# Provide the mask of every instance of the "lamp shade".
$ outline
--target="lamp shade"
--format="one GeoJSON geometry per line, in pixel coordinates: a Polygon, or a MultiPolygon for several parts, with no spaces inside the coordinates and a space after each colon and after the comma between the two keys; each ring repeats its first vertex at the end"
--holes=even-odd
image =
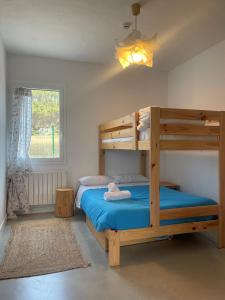
{"type": "Polygon", "coordinates": [[[131,65],[144,65],[148,67],[152,67],[153,65],[153,51],[154,49],[153,44],[151,40],[137,40],[132,43],[128,45],[121,45],[116,48],[116,56],[123,68],[126,68],[131,65]]]}
{"type": "MultiPolygon", "coordinates": [[[[154,51],[157,45],[156,41],[157,39],[157,33],[150,39],[146,38],[137,28],[137,17],[140,13],[141,4],[137,2],[132,5],[132,13],[135,18],[134,28],[130,34],[123,40],[116,45],[116,57],[119,61],[123,68],[127,68],[131,65],[143,65],[149,67],[153,67],[153,59],[154,51]]],[[[129,28],[129,26],[124,26],[125,29],[129,28]]],[[[123,24],[126,25],[127,22],[123,24]]]]}

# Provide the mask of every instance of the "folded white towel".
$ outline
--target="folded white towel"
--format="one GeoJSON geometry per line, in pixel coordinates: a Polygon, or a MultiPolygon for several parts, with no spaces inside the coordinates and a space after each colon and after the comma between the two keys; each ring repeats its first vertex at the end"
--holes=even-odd
{"type": "Polygon", "coordinates": [[[144,117],[146,118],[139,119],[139,123],[150,123],[150,118],[148,117],[144,117]]]}
{"type": "Polygon", "coordinates": [[[147,108],[143,108],[139,110],[140,115],[141,113],[150,112],[150,107],[145,107],[147,108]]]}
{"type": "Polygon", "coordinates": [[[150,116],[148,115],[142,115],[140,116],[139,117],[139,121],[149,121],[150,120],[150,116]]]}
{"type": "Polygon", "coordinates": [[[150,108],[148,107],[140,110],[139,111],[139,120],[137,128],[137,130],[141,131],[142,130],[146,130],[144,129],[150,128],[150,108]]]}
{"type": "Polygon", "coordinates": [[[115,192],[120,191],[117,185],[113,182],[112,182],[108,184],[108,191],[111,192],[115,192]]]}
{"type": "Polygon", "coordinates": [[[150,121],[148,120],[144,121],[140,121],[139,123],[139,126],[148,126],[146,125],[150,126],[150,121]]]}
{"type": "Polygon", "coordinates": [[[140,113],[139,114],[139,118],[146,117],[146,116],[150,116],[150,112],[142,112],[140,113]]]}
{"type": "Polygon", "coordinates": [[[144,141],[145,140],[149,140],[150,136],[150,134],[149,130],[140,130],[139,135],[139,140],[144,141]]]}
{"type": "Polygon", "coordinates": [[[139,124],[137,127],[138,132],[139,131],[144,130],[148,128],[150,128],[150,124],[139,124]]]}
{"type": "Polygon", "coordinates": [[[109,201],[114,200],[118,200],[127,199],[131,198],[131,194],[130,191],[116,191],[114,192],[105,192],[104,195],[104,200],[109,201]]]}

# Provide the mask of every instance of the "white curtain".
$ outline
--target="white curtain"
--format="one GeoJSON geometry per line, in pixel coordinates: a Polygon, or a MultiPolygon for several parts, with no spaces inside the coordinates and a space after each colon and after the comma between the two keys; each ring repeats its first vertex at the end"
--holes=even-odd
{"type": "Polygon", "coordinates": [[[7,210],[8,218],[15,218],[18,211],[24,213],[29,213],[29,204],[27,192],[26,187],[26,179],[31,169],[31,164],[29,154],[29,150],[31,138],[32,126],[32,99],[31,90],[26,88],[16,88],[13,94],[11,106],[11,120],[9,137],[8,150],[8,195],[7,210]]]}

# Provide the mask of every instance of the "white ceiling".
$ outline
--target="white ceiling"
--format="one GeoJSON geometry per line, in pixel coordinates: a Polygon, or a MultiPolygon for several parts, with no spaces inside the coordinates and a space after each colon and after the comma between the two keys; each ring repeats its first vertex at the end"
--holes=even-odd
{"type": "MultiPolygon", "coordinates": [[[[130,6],[136,0],[0,0],[0,33],[9,52],[26,54],[97,63],[111,63],[114,58],[114,40],[125,36],[130,32],[122,28],[123,21],[132,21],[130,6]]],[[[141,30],[144,34],[150,37],[157,31],[160,47],[155,56],[155,68],[162,70],[169,70],[218,42],[225,39],[225,0],[143,0],[141,15],[138,22],[141,30]]]]}

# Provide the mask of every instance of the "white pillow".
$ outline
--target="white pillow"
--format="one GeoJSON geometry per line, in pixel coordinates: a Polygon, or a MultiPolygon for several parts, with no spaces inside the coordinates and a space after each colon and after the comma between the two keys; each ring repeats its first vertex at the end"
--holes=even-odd
{"type": "Polygon", "coordinates": [[[79,180],[80,184],[86,186],[91,186],[106,185],[113,181],[113,179],[107,176],[101,175],[97,175],[93,176],[89,176],[81,177],[79,180]]]}
{"type": "Polygon", "coordinates": [[[123,174],[125,175],[112,176],[112,179],[113,177],[115,183],[119,184],[128,183],[147,182],[150,180],[146,177],[139,174],[123,174]]]}

